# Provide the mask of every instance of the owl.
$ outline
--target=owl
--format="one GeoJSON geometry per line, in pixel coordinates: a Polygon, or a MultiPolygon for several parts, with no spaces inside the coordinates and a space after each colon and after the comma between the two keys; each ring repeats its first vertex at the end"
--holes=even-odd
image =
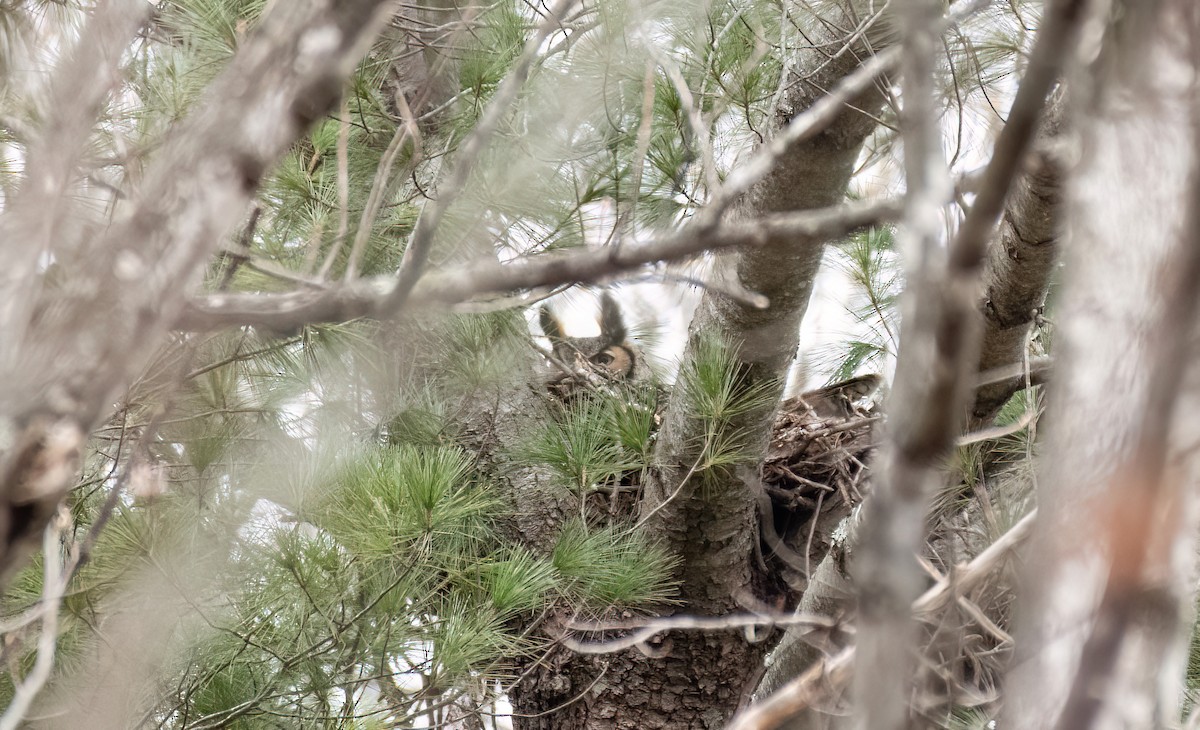
{"type": "Polygon", "coordinates": [[[561,323],[546,305],[539,310],[539,321],[542,331],[550,341],[556,365],[569,371],[560,373],[559,382],[569,379],[582,380],[591,380],[597,377],[607,380],[624,380],[636,377],[643,367],[641,352],[627,340],[627,331],[618,304],[607,291],[601,298],[600,324],[601,334],[595,337],[570,337],[566,335],[561,323]]]}

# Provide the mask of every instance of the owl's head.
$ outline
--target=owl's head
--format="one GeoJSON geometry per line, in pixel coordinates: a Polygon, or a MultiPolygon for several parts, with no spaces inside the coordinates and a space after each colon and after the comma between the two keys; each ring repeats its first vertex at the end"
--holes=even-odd
{"type": "Polygon", "coordinates": [[[542,305],[539,315],[539,324],[551,343],[554,357],[563,365],[576,369],[587,368],[612,379],[624,379],[633,376],[640,362],[640,353],[627,339],[627,330],[617,303],[606,291],[601,297],[600,324],[601,334],[596,337],[570,337],[566,335],[561,323],[547,306],[542,305]]]}

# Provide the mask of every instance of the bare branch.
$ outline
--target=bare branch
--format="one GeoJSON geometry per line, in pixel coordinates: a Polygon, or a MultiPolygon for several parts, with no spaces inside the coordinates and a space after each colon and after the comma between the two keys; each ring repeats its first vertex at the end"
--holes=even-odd
{"type": "MultiPolygon", "coordinates": [[[[899,200],[885,200],[849,203],[821,210],[773,215],[745,223],[729,223],[711,231],[680,230],[640,243],[604,248],[544,254],[502,263],[488,259],[469,266],[428,274],[412,291],[416,306],[455,304],[475,297],[570,283],[600,281],[637,270],[651,263],[683,260],[713,249],[762,246],[773,236],[789,236],[803,240],[827,240],[839,238],[859,228],[896,219],[900,212],[899,200]]],[[[179,329],[200,330],[246,325],[260,326],[284,332],[312,323],[348,320],[364,316],[378,316],[388,309],[392,287],[388,279],[366,279],[351,285],[322,292],[291,292],[283,294],[213,294],[195,298],[175,324],[179,329]]]]}
{"type": "MultiPolygon", "coordinates": [[[[186,301],[186,292],[228,231],[241,220],[263,174],[307,127],[336,102],[344,81],[385,19],[391,4],[378,0],[348,0],[338,3],[299,2],[276,4],[187,118],[170,131],[124,214],[89,247],[88,269],[70,272],[75,278],[60,290],[39,292],[26,313],[4,311],[3,329],[23,335],[6,341],[0,411],[38,444],[48,435],[35,433],[38,423],[68,423],[75,431],[84,432],[107,411],[115,393],[144,365],[186,301]]],[[[25,510],[0,516],[7,544],[0,557],[1,575],[8,574],[22,550],[13,542],[34,538],[71,482],[77,462],[70,460],[38,478],[38,492],[32,504],[17,494],[30,484],[28,450],[17,449],[7,455],[0,492],[6,506],[24,504],[25,510]]],[[[56,209],[29,211],[23,203],[21,214],[54,218],[56,209]]]]}
{"type": "MultiPolygon", "coordinates": [[[[728,730],[772,730],[823,699],[844,690],[851,680],[856,656],[856,649],[851,645],[832,658],[818,662],[767,698],[746,710],[731,723],[728,730]]],[[[930,588],[910,606],[914,614],[927,614],[941,610],[951,601],[971,591],[1002,565],[1007,558],[1028,537],[1038,514],[1035,510],[1025,516],[1004,534],[967,564],[959,566],[949,575],[930,588]]]]}
{"type": "MultiPolygon", "coordinates": [[[[938,37],[933,28],[941,12],[941,0],[907,0],[897,9],[904,34],[901,65],[904,105],[900,116],[904,145],[906,209],[899,237],[902,252],[908,257],[905,320],[890,411],[895,414],[877,462],[875,493],[867,506],[853,571],[857,585],[859,616],[858,652],[865,660],[858,664],[855,681],[858,718],[866,727],[895,728],[905,727],[916,646],[916,626],[910,615],[910,603],[919,592],[922,578],[913,557],[922,539],[927,484],[935,472],[914,473],[906,441],[913,424],[906,418],[914,408],[930,407],[920,399],[930,397],[921,387],[932,368],[957,368],[957,359],[938,364],[939,351],[935,345],[938,288],[943,282],[939,253],[941,214],[950,186],[934,101],[934,77],[938,37]]],[[[950,410],[951,403],[940,402],[935,407],[950,410]]]]}
{"type": "Polygon", "coordinates": [[[584,632],[596,632],[634,629],[630,635],[596,642],[586,642],[570,637],[564,637],[560,642],[567,648],[580,653],[589,654],[615,653],[646,643],[656,635],[673,630],[711,631],[741,629],[752,635],[752,629],[782,626],[800,626],[811,630],[822,629],[828,630],[838,626],[838,620],[824,616],[789,613],[777,615],[734,614],[717,617],[687,616],[673,616],[634,622],[614,622],[572,623],[567,626],[568,630],[584,632]]]}
{"type": "Polygon", "coordinates": [[[58,634],[58,613],[71,574],[63,575],[61,562],[58,552],[61,537],[70,520],[66,515],[61,515],[45,526],[43,541],[43,589],[39,609],[42,621],[34,666],[28,675],[15,684],[13,697],[8,707],[0,718],[0,730],[13,730],[20,726],[32,703],[49,678],[54,663],[58,634]]]}
{"type": "Polygon", "coordinates": [[[394,287],[384,305],[384,311],[394,313],[403,307],[421,276],[438,227],[444,214],[461,192],[475,163],[528,77],[534,61],[546,38],[557,28],[564,13],[574,4],[575,0],[559,0],[550,11],[536,33],[528,39],[521,55],[490,101],[481,119],[475,126],[459,151],[452,171],[440,187],[437,199],[429,203],[419,219],[402,259],[394,287]]]}
{"type": "MultiPolygon", "coordinates": [[[[358,277],[358,266],[367,245],[387,187],[395,161],[405,141],[412,141],[414,153],[413,165],[417,163],[421,144],[421,135],[413,115],[402,95],[397,93],[396,101],[402,111],[403,123],[398,126],[378,165],[372,187],[363,210],[348,259],[344,279],[351,282],[358,277]]],[[[339,157],[339,206],[342,202],[342,177],[343,157],[339,157]]],[[[339,132],[338,154],[343,155],[343,135],[339,132]]],[[[342,233],[342,222],[339,220],[339,232],[342,233]]],[[[348,126],[343,120],[342,130],[348,126]]],[[[327,263],[332,263],[332,254],[327,263]]]]}

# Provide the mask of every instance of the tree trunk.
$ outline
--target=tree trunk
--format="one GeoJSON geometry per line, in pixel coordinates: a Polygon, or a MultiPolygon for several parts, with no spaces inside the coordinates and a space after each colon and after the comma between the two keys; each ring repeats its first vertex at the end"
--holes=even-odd
{"type": "MultiPolygon", "coordinates": [[[[683,388],[676,388],[669,401],[656,456],[661,469],[648,487],[642,506],[643,514],[653,515],[650,526],[683,557],[683,594],[690,610],[714,614],[735,608],[739,592],[749,589],[753,581],[750,559],[757,537],[756,490],[732,470],[717,484],[698,489],[692,483],[684,484],[684,477],[699,456],[698,428],[683,388]]],[[[750,436],[751,452],[761,456],[766,445],[777,404],[798,346],[800,323],[806,311],[825,242],[777,238],[762,246],[725,257],[719,272],[740,287],[766,295],[771,302],[767,309],[755,309],[711,290],[706,292],[692,322],[684,363],[695,357],[706,338],[718,337],[733,346],[741,386],[765,389],[768,405],[740,418],[734,426],[750,436]]],[[[882,106],[882,96],[874,88],[852,100],[845,111],[825,131],[809,141],[793,146],[776,162],[771,172],[745,195],[734,215],[746,218],[765,213],[821,208],[842,201],[865,137],[876,127],[874,116],[882,106]]],[[[805,110],[859,65],[858,56],[849,51],[831,60],[816,51],[805,51],[776,115],[777,129],[805,110]]],[[[853,27],[844,16],[832,20],[829,27],[853,27]]],[[[830,34],[818,36],[832,44],[839,39],[830,34]]]]}
{"type": "MultiPolygon", "coordinates": [[[[757,683],[769,642],[749,644],[741,633],[696,634],[672,633],[650,658],[635,650],[597,658],[560,654],[514,692],[514,726],[541,730],[589,728],[722,728],[757,683]]],[[[682,560],[679,614],[721,615],[737,610],[741,604],[772,598],[761,594],[762,577],[752,561],[758,538],[757,491],[734,470],[702,488],[684,478],[700,456],[696,422],[684,387],[676,387],[668,402],[654,462],[660,466],[647,488],[640,507],[650,533],[664,539],[682,560]]],[[[798,342],[800,323],[808,304],[825,243],[779,237],[762,246],[725,257],[718,268],[740,287],[766,295],[771,305],[763,311],[707,290],[693,321],[683,367],[694,357],[707,338],[717,337],[733,345],[741,385],[766,388],[768,405],[739,419],[735,427],[750,435],[750,452],[761,456],[798,342]]],[[[818,208],[842,202],[865,138],[873,130],[884,99],[874,87],[855,98],[828,128],[812,139],[793,146],[774,165],[772,171],[745,195],[734,213],[736,217],[818,208]]],[[[851,50],[833,58],[811,49],[801,52],[789,88],[776,111],[775,126],[779,130],[859,66],[861,57],[851,50]]],[[[819,36],[833,47],[845,41],[829,29],[855,26],[840,9],[819,36]]]]}
{"type": "Polygon", "coordinates": [[[765,650],[765,643],[751,644],[740,631],[713,633],[677,632],[645,651],[657,655],[650,657],[635,648],[613,655],[583,656],[558,648],[512,693],[514,727],[518,730],[640,730],[646,728],[713,730],[722,729],[746,697],[747,678],[757,678],[765,650]]]}

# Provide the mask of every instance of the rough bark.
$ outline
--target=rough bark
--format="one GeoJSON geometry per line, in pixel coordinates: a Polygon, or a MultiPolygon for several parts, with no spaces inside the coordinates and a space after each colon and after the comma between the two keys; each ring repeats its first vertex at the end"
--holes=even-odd
{"type": "MultiPolygon", "coordinates": [[[[661,466],[643,498],[643,514],[653,513],[651,528],[679,552],[684,562],[681,574],[689,610],[718,614],[736,607],[736,596],[751,587],[750,555],[756,538],[755,492],[732,473],[719,484],[697,489],[695,484],[680,484],[699,455],[697,429],[702,426],[691,417],[686,393],[677,387],[668,404],[655,461],[661,466]]],[[[753,436],[753,453],[761,453],[769,434],[773,413],[796,353],[800,322],[807,307],[825,241],[770,235],[765,245],[733,254],[721,262],[722,274],[735,281],[737,286],[766,295],[771,306],[758,310],[709,290],[704,296],[693,320],[684,362],[695,354],[704,338],[717,336],[735,347],[738,372],[747,388],[766,387],[771,405],[745,416],[737,426],[753,436]]],[[[882,97],[874,88],[856,98],[825,132],[786,151],[769,174],[746,194],[733,214],[739,218],[829,206],[843,199],[864,139],[876,126],[871,114],[882,108],[882,97]]],[[[859,59],[851,52],[831,60],[815,51],[801,53],[793,86],[783,99],[774,121],[779,128],[820,98],[830,86],[859,66],[859,59]]],[[[846,17],[840,17],[831,26],[846,27],[846,17]]],[[[832,32],[822,39],[834,43],[832,32]]]]}
{"type": "MultiPolygon", "coordinates": [[[[1029,334],[1043,305],[1058,256],[1058,242],[1061,223],[1061,198],[1062,162],[1059,155],[1045,150],[1060,137],[1063,102],[1059,98],[1047,111],[1040,134],[1041,154],[1034,155],[1026,172],[1013,187],[996,237],[990,249],[985,272],[986,294],[983,304],[984,325],[978,370],[982,373],[1008,365],[1023,363],[1029,334]]],[[[971,417],[973,425],[986,424],[1024,383],[1024,378],[985,385],[976,391],[971,417]]]]}
{"type": "MultiPolygon", "coordinates": [[[[605,658],[563,657],[545,677],[513,696],[517,728],[718,728],[728,721],[757,682],[768,642],[752,644],[739,634],[688,635],[672,633],[653,658],[631,651],[605,658]],[[621,681],[610,683],[600,676],[605,669],[621,681]]],[[[693,418],[685,389],[677,386],[669,399],[654,459],[657,471],[646,488],[641,507],[649,531],[667,543],[681,558],[679,612],[717,616],[734,610],[757,591],[752,559],[758,539],[757,493],[731,470],[720,482],[702,487],[683,480],[699,456],[697,434],[702,425],[693,418]]],[[[797,348],[800,322],[806,309],[825,240],[768,232],[758,246],[727,256],[719,268],[739,286],[768,296],[771,306],[761,311],[707,291],[692,323],[684,367],[706,338],[718,337],[734,345],[738,372],[747,388],[766,387],[771,404],[741,419],[735,426],[752,435],[750,453],[761,454],[767,443],[775,407],[797,348]]],[[[863,142],[876,123],[872,115],[882,107],[882,96],[874,88],[856,97],[829,127],[815,137],[794,146],[776,161],[772,171],[742,198],[732,216],[734,220],[831,206],[843,200],[863,142]]],[[[851,51],[832,59],[817,50],[802,51],[792,83],[773,119],[777,130],[810,106],[862,61],[851,51]]],[[[833,29],[855,27],[841,14],[816,35],[836,48],[845,40],[833,29]]]]}
{"type": "Polygon", "coordinates": [[[561,649],[542,662],[514,696],[514,727],[520,730],[638,730],[645,728],[716,730],[723,728],[744,699],[746,679],[755,676],[763,658],[761,644],[750,644],[741,632],[704,633],[677,632],[649,650],[653,657],[632,649],[615,655],[579,657],[561,649]]]}
{"type": "MultiPolygon", "coordinates": [[[[1195,489],[1180,489],[1177,503],[1156,503],[1140,472],[1120,473],[1132,461],[1150,402],[1155,338],[1187,335],[1157,331],[1172,254],[1189,237],[1185,221],[1188,177],[1196,159],[1192,127],[1194,8],[1181,0],[1133,4],[1110,26],[1090,83],[1080,79],[1076,116],[1081,126],[1083,156],[1067,187],[1067,279],[1056,341],[1056,381],[1047,414],[1050,432],[1039,484],[1040,517],[1029,556],[1004,718],[1007,727],[1040,728],[1058,725],[1089,634],[1096,630],[1094,614],[1112,567],[1114,580],[1127,550],[1145,550],[1158,558],[1143,569],[1153,587],[1120,637],[1117,675],[1122,682],[1082,688],[1094,698],[1107,694],[1111,700],[1095,716],[1091,727],[1158,727],[1176,721],[1187,643],[1178,639],[1190,611],[1197,507],[1195,489]],[[1138,534],[1130,517],[1146,510],[1169,516],[1153,534],[1138,534]]],[[[1195,451],[1200,375],[1192,364],[1177,395],[1167,460],[1183,484],[1195,484],[1200,467],[1195,451]]]]}

